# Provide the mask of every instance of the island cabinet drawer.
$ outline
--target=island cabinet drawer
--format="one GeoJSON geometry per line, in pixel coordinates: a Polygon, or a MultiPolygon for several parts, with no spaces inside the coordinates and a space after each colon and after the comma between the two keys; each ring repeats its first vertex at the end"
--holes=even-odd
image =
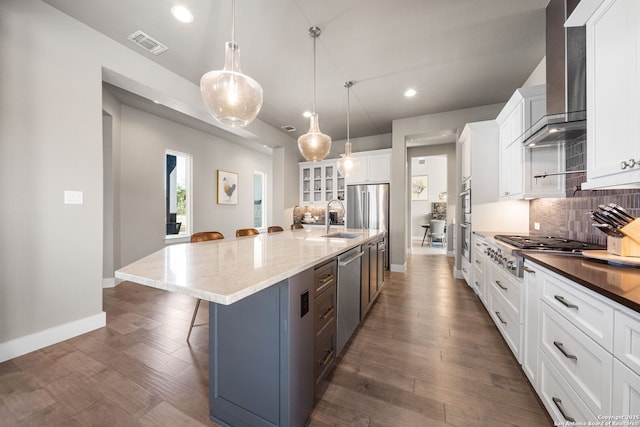
{"type": "Polygon", "coordinates": [[[572,425],[572,423],[588,422],[589,421],[598,422],[597,418],[589,409],[586,404],[582,401],[554,367],[544,352],[540,353],[540,384],[539,395],[548,412],[555,422],[555,425],[572,425]]]}
{"type": "Polygon", "coordinates": [[[542,277],[542,299],[568,320],[608,351],[613,354],[613,328],[614,312],[613,308],[604,298],[585,288],[558,277],[539,268],[539,273],[542,277]]]}
{"type": "Polygon", "coordinates": [[[335,260],[333,260],[315,268],[314,273],[314,280],[316,295],[317,296],[321,293],[326,289],[336,283],[336,278],[337,264],[335,260]]]}
{"type": "Polygon", "coordinates": [[[521,281],[514,277],[509,277],[508,274],[498,269],[494,269],[491,278],[491,285],[498,294],[502,295],[508,304],[515,314],[516,319],[520,319],[521,305],[521,281]]]}
{"type": "Polygon", "coordinates": [[[611,383],[613,356],[582,332],[575,326],[545,303],[541,304],[540,343],[542,350],[548,357],[549,362],[559,371],[565,380],[594,414],[610,414],[611,383]]]}
{"type": "Polygon", "coordinates": [[[336,311],[336,297],[337,297],[335,284],[334,284],[316,297],[314,302],[315,322],[315,330],[316,334],[320,334],[323,330],[333,324],[335,327],[336,311]]]}
{"type": "Polygon", "coordinates": [[[614,356],[637,374],[640,375],[640,317],[635,313],[629,313],[616,310],[614,322],[615,326],[614,347],[614,356]]]}
{"type": "Polygon", "coordinates": [[[502,294],[500,294],[497,290],[492,288],[489,292],[491,293],[490,300],[490,314],[498,328],[517,360],[521,361],[521,325],[518,316],[502,294]]]}
{"type": "Polygon", "coordinates": [[[336,323],[335,319],[332,319],[324,330],[316,337],[314,349],[314,374],[315,384],[318,384],[329,371],[333,365],[336,357],[336,323]]]}

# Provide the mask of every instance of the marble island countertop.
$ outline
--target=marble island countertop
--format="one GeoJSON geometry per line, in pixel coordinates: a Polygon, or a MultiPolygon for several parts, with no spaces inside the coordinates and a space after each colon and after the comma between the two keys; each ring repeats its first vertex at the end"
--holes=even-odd
{"type": "Polygon", "coordinates": [[[304,229],[244,237],[193,243],[170,245],[116,271],[116,278],[130,281],[156,288],[180,293],[225,305],[229,305],[366,242],[383,236],[383,232],[376,230],[346,229],[339,227],[333,227],[330,234],[341,232],[357,234],[355,238],[337,238],[323,237],[326,233],[325,228],[314,227],[304,229]]]}

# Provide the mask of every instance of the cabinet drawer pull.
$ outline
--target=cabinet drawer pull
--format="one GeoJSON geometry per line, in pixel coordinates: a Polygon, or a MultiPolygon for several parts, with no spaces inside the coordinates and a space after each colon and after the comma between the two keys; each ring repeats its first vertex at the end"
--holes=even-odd
{"type": "Polygon", "coordinates": [[[500,281],[499,280],[495,280],[495,282],[499,288],[501,288],[503,290],[508,290],[508,288],[503,286],[502,285],[500,281]]]}
{"type": "Polygon", "coordinates": [[[508,325],[507,324],[507,322],[502,319],[500,312],[498,312],[496,311],[495,313],[498,318],[502,324],[508,325]]]}
{"type": "Polygon", "coordinates": [[[555,404],[558,409],[563,417],[566,421],[575,423],[576,422],[575,418],[572,417],[566,414],[565,410],[562,404],[562,400],[556,397],[552,398],[554,404],[555,404]]]}
{"type": "Polygon", "coordinates": [[[321,315],[320,316],[321,319],[326,319],[331,316],[331,315],[334,311],[334,307],[329,307],[326,312],[321,315]]]}
{"type": "Polygon", "coordinates": [[[559,295],[555,295],[554,298],[568,308],[573,308],[577,309],[580,308],[576,305],[567,301],[564,297],[559,295]]]}
{"type": "Polygon", "coordinates": [[[529,273],[535,274],[536,272],[536,271],[526,266],[523,266],[523,270],[529,273]]]}
{"type": "Polygon", "coordinates": [[[332,348],[330,351],[328,351],[324,358],[320,360],[320,364],[323,366],[327,364],[331,359],[333,355],[334,352],[332,348]]]}
{"type": "Polygon", "coordinates": [[[476,265],[477,264],[481,264],[482,263],[478,260],[475,260],[476,265]]]}
{"type": "Polygon", "coordinates": [[[577,362],[578,358],[575,355],[567,353],[564,347],[563,343],[556,341],[553,342],[554,345],[566,358],[576,360],[577,362]]]}
{"type": "Polygon", "coordinates": [[[320,280],[320,286],[318,287],[322,287],[324,286],[330,282],[333,281],[335,275],[331,274],[327,276],[320,280]]]}

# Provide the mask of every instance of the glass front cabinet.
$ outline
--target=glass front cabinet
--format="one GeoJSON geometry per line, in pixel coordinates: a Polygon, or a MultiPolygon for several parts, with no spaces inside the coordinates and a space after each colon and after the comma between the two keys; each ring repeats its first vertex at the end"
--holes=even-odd
{"type": "Polygon", "coordinates": [[[336,165],[336,160],[328,160],[319,162],[300,162],[300,205],[317,204],[324,204],[333,199],[337,198],[344,201],[345,193],[345,181],[343,177],[339,176],[336,165]]]}

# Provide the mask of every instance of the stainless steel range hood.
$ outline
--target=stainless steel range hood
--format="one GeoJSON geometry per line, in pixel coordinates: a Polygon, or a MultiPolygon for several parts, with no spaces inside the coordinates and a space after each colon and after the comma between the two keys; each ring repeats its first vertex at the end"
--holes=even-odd
{"type": "Polygon", "coordinates": [[[546,69],[547,91],[547,114],[522,135],[519,139],[527,147],[538,147],[561,143],[568,143],[586,139],[586,32],[585,27],[575,27],[565,28],[564,24],[567,18],[581,0],[550,0],[546,10],[546,69]]]}

